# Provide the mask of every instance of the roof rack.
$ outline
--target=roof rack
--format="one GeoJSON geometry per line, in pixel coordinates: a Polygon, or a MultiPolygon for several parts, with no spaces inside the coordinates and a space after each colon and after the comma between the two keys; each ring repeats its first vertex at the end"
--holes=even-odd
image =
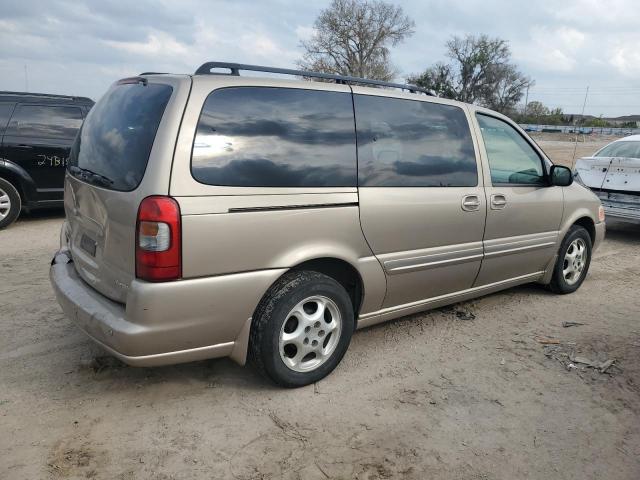
{"type": "Polygon", "coordinates": [[[433,91],[409,84],[401,84],[357,77],[309,71],[252,65],[222,62],[206,62],[196,70],[195,75],[233,75],[238,76],[241,70],[280,74],[323,79],[328,80],[334,80],[339,84],[350,84],[350,83],[397,88],[408,91],[412,93],[421,92],[431,96],[435,96],[433,91]],[[213,68],[228,69],[230,73],[211,72],[213,68]]]}
{"type": "Polygon", "coordinates": [[[93,102],[94,101],[87,97],[72,96],[66,95],[53,94],[37,93],[28,92],[6,91],[0,91],[0,96],[29,96],[41,98],[61,99],[85,101],[93,102]]]}

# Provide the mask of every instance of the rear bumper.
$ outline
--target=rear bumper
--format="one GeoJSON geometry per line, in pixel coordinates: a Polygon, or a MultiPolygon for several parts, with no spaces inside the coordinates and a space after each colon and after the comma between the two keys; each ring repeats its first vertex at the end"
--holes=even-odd
{"type": "Polygon", "coordinates": [[[126,305],[111,301],[89,286],[78,276],[68,250],[63,248],[55,255],[50,268],[50,280],[59,303],[67,316],[73,321],[93,340],[125,363],[135,366],[152,366],[179,363],[218,357],[230,356],[240,363],[245,363],[248,325],[254,310],[265,291],[285,270],[277,269],[163,283],[152,283],[135,280],[131,283],[126,305]]]}
{"type": "Polygon", "coordinates": [[[599,191],[595,192],[599,197],[604,208],[606,217],[613,219],[618,220],[636,223],[640,223],[640,195],[636,193],[628,192],[608,191],[599,191]]]}
{"type": "Polygon", "coordinates": [[[607,203],[603,202],[606,217],[617,220],[635,223],[640,223],[640,204],[636,207],[631,207],[627,204],[622,205],[608,202],[607,203]]]}

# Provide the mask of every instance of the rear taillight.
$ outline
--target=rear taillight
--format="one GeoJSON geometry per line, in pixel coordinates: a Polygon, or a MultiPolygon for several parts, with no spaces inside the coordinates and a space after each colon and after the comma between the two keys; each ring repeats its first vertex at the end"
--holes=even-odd
{"type": "Polygon", "coordinates": [[[181,219],[179,205],[173,198],[165,196],[151,196],[146,198],[141,202],[138,212],[136,231],[136,277],[140,279],[155,282],[161,282],[181,279],[181,219]]]}

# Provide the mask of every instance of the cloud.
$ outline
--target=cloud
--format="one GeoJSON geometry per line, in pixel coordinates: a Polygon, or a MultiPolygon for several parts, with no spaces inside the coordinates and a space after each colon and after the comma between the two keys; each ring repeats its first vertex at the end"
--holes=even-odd
{"type": "Polygon", "coordinates": [[[529,37],[525,43],[519,43],[514,50],[514,58],[520,62],[532,65],[541,70],[568,72],[573,71],[578,63],[578,59],[587,39],[587,35],[579,30],[565,26],[551,28],[544,26],[535,26],[530,29],[529,37]]]}
{"type": "Polygon", "coordinates": [[[189,47],[185,44],[178,41],[168,33],[164,32],[149,33],[146,40],[142,42],[136,41],[124,41],[104,40],[105,45],[136,55],[149,56],[163,55],[174,56],[184,55],[188,53],[189,47]]]}
{"type": "Polygon", "coordinates": [[[612,48],[611,55],[610,64],[614,66],[622,75],[633,78],[637,81],[638,77],[640,74],[640,51],[638,47],[640,39],[638,39],[633,43],[622,45],[618,45],[612,48]]]}
{"type": "Polygon", "coordinates": [[[308,26],[300,25],[296,27],[295,32],[297,38],[302,41],[306,41],[310,39],[313,35],[315,31],[314,27],[308,26]]]}
{"type": "MultiPolygon", "coordinates": [[[[0,89],[23,90],[25,86],[24,66],[28,71],[29,88],[34,91],[82,95],[97,98],[118,78],[147,71],[193,72],[202,62],[214,60],[293,67],[302,54],[300,42],[311,37],[316,16],[330,1],[302,2],[294,0],[236,1],[206,0],[103,0],[99,2],[62,0],[20,0],[3,4],[0,27],[0,89]]],[[[418,72],[444,57],[444,43],[452,35],[487,33],[508,40],[519,69],[536,80],[536,89],[573,88],[619,86],[637,87],[636,96],[640,91],[638,54],[640,15],[636,0],[542,0],[532,3],[507,0],[472,0],[456,3],[445,0],[407,0],[400,2],[404,11],[416,21],[415,35],[392,50],[392,61],[399,71],[399,80],[408,74],[418,72]]],[[[618,95],[603,96],[593,105],[604,105],[603,109],[590,112],[627,114],[640,112],[640,102],[632,96],[618,95]]],[[[572,109],[576,101],[541,97],[543,101],[572,109]]]]}

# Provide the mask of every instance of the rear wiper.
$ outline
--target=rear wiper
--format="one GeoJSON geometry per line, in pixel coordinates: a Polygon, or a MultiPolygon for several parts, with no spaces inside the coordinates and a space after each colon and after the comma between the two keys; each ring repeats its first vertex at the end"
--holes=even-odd
{"type": "Polygon", "coordinates": [[[88,169],[76,166],[70,166],[69,169],[72,173],[81,174],[79,175],[87,179],[87,175],[90,175],[94,180],[98,180],[100,182],[105,186],[113,185],[114,181],[108,177],[88,169]]]}

